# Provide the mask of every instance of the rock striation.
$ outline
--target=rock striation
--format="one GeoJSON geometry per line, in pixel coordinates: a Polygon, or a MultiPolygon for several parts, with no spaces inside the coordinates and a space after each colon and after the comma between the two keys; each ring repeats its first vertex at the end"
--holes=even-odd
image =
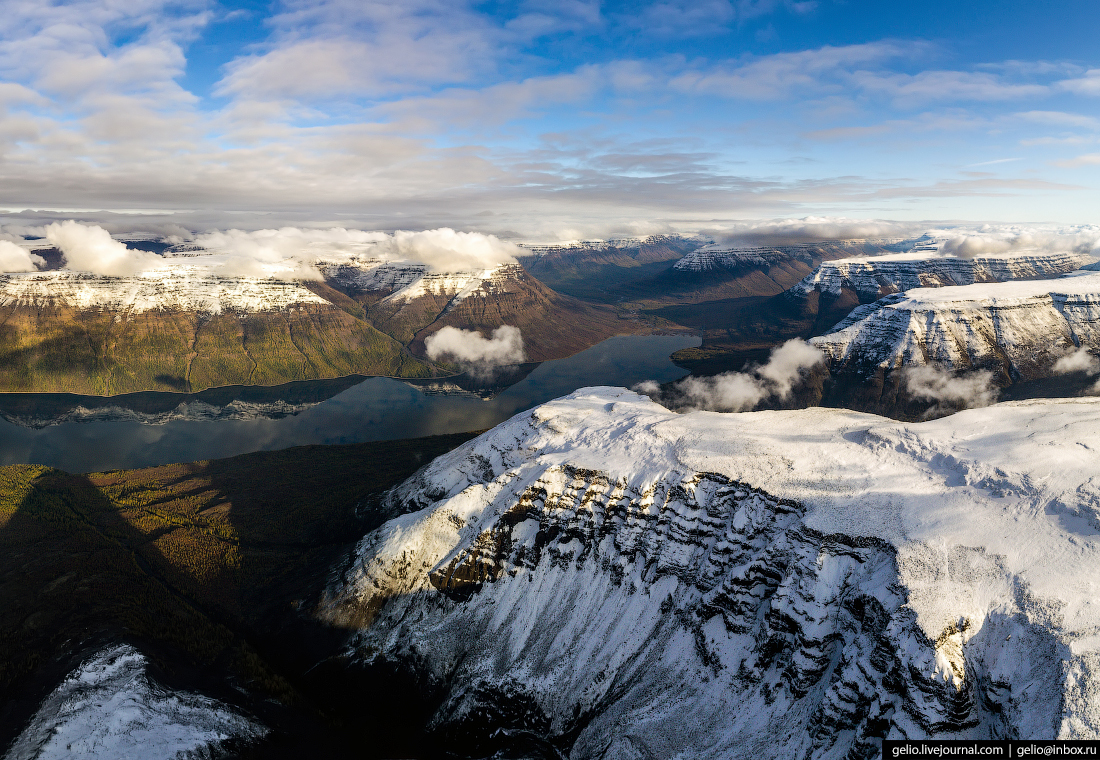
{"type": "Polygon", "coordinates": [[[944,256],[929,256],[922,252],[882,256],[873,258],[847,258],[823,262],[819,268],[788,291],[790,298],[803,299],[815,291],[823,296],[839,298],[844,290],[854,291],[862,304],[887,295],[911,289],[1009,281],[1013,280],[1052,278],[1075,270],[1095,260],[1090,255],[1068,252],[1037,252],[1021,253],[963,259],[944,256]]]}
{"type": "Polygon", "coordinates": [[[875,254],[909,248],[913,241],[899,239],[877,240],[870,241],[857,239],[825,242],[771,246],[723,246],[716,244],[706,245],[686,255],[674,265],[674,269],[684,272],[703,272],[719,270],[740,271],[751,268],[767,268],[796,261],[812,266],[821,260],[846,256],[875,254]]]}
{"type": "Polygon", "coordinates": [[[878,757],[882,737],[1097,737],[1100,723],[1095,704],[1100,651],[1093,632],[1100,619],[1090,600],[1100,575],[1094,446],[1100,444],[1100,402],[1029,402],[968,411],[943,420],[909,425],[842,410],[677,415],[629,391],[587,388],[518,416],[436,461],[389,495],[391,507],[405,513],[362,539],[353,562],[330,587],[325,612],[330,622],[356,629],[349,652],[364,663],[402,663],[440,696],[429,727],[456,751],[481,757],[501,750],[510,738],[525,737],[571,758],[728,757],[878,757]]]}

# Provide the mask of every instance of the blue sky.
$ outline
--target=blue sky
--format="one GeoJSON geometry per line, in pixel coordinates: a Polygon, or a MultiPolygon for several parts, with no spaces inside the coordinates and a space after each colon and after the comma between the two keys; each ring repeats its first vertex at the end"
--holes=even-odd
{"type": "Polygon", "coordinates": [[[711,227],[737,220],[817,216],[869,219],[1100,223],[1100,4],[1089,2],[872,3],[861,0],[668,0],[633,3],[578,0],[464,3],[444,0],[214,3],[201,0],[92,0],[49,4],[19,0],[0,4],[0,207],[175,212],[152,215],[193,226],[262,225],[285,222],[388,228],[447,225],[536,238],[594,237],[711,227]]]}

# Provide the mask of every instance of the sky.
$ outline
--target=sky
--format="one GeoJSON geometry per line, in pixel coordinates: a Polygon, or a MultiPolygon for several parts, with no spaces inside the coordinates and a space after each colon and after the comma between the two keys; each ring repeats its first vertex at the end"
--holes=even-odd
{"type": "Polygon", "coordinates": [[[1093,2],[885,2],[866,0],[717,0],[464,2],[460,0],[221,2],[202,0],[0,0],[0,212],[8,225],[71,218],[97,219],[112,228],[260,228],[286,224],[384,229],[451,228],[489,232],[508,239],[573,239],[712,228],[740,220],[821,218],[1100,224],[1100,4],[1093,2]]]}

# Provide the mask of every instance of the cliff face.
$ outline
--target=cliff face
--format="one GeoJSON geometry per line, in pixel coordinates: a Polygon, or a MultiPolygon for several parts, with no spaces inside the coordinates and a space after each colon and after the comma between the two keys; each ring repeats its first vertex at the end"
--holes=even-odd
{"type": "Polygon", "coordinates": [[[951,370],[992,369],[1014,379],[1030,379],[1049,375],[1054,362],[1080,345],[1100,351],[1100,275],[1086,275],[1055,280],[976,285],[913,290],[861,306],[826,334],[811,340],[826,356],[834,373],[847,372],[865,375],[933,362],[951,370]]]}
{"type": "Polygon", "coordinates": [[[1100,572],[1094,536],[1096,493],[1092,460],[1076,452],[1100,442],[1100,403],[1031,404],[972,410],[937,422],[905,425],[840,410],[677,415],[624,390],[587,389],[514,418],[431,465],[391,494],[391,507],[408,512],[363,539],[350,569],[330,588],[326,616],[357,631],[350,650],[362,661],[401,663],[443,695],[430,727],[458,751],[489,754],[507,737],[534,737],[573,758],[716,757],[877,757],[881,737],[1080,737],[1100,734],[1093,702],[1097,653],[1088,632],[1100,620],[1087,601],[1100,572]]]}
{"type": "Polygon", "coordinates": [[[817,270],[788,291],[790,297],[805,298],[814,291],[826,297],[839,298],[845,289],[855,291],[860,302],[865,303],[896,292],[917,288],[962,285],[1055,277],[1075,270],[1094,260],[1086,254],[1037,252],[1032,254],[1016,254],[962,259],[946,257],[923,258],[920,254],[904,254],[866,259],[842,259],[823,262],[817,270]]]}

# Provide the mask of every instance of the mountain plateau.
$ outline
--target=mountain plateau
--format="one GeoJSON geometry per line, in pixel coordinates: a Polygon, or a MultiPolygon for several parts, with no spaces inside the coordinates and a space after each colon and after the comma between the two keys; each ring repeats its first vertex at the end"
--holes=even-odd
{"type": "Polygon", "coordinates": [[[350,566],[331,585],[319,612],[333,624],[354,631],[347,654],[355,662],[405,668],[439,697],[426,727],[456,753],[481,758],[525,742],[531,756],[583,758],[721,757],[878,757],[882,737],[997,738],[1093,738],[1100,734],[1100,652],[1095,635],[1100,616],[1091,600],[1100,578],[1095,458],[1100,432],[1100,400],[1026,402],[967,411],[933,422],[905,424],[844,410],[675,414],[630,391],[588,388],[520,415],[437,460],[388,496],[389,509],[405,513],[364,537],[350,566]]]}

